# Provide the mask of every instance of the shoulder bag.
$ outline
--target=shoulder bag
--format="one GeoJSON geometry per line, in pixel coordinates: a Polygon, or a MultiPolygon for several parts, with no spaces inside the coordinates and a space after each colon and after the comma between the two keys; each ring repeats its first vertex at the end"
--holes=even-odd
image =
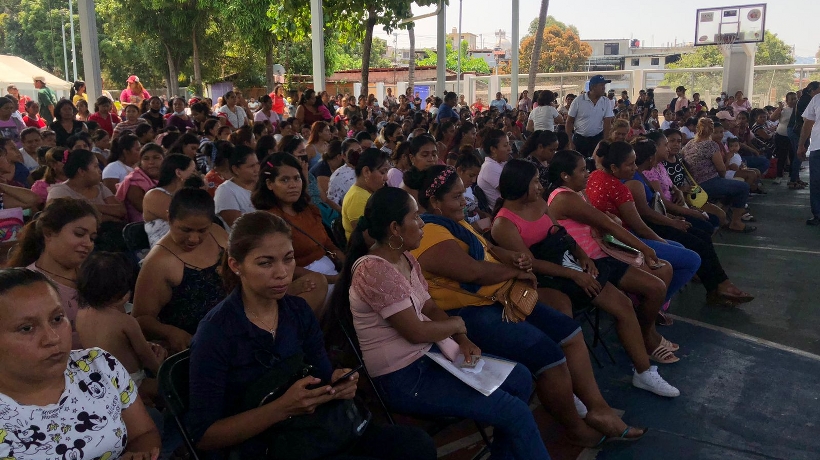
{"type": "MultiPolygon", "coordinates": [[[[341,263],[338,259],[335,252],[331,251],[312,236],[307,232],[301,228],[297,226],[289,220],[282,215],[282,219],[290,226],[306,236],[324,250],[326,255],[333,263],[337,271],[341,271],[341,263]]],[[[284,211],[282,214],[284,215],[284,211]]]]}
{"type": "Polygon", "coordinates": [[[683,170],[692,186],[690,191],[684,194],[684,198],[689,206],[697,208],[700,208],[708,202],[708,194],[697,183],[689,171],[685,161],[683,158],[679,158],[683,170]]]}
{"type": "MultiPolygon", "coordinates": [[[[266,458],[280,460],[314,460],[345,452],[353,446],[364,433],[371,419],[371,413],[357,404],[355,400],[333,400],[316,407],[314,413],[291,417],[272,426],[258,436],[267,447],[266,458]]],[[[264,375],[250,384],[243,398],[243,411],[260,407],[282,396],[296,381],[308,376],[313,372],[314,368],[304,362],[304,354],[299,353],[277,363],[264,375]]]]}

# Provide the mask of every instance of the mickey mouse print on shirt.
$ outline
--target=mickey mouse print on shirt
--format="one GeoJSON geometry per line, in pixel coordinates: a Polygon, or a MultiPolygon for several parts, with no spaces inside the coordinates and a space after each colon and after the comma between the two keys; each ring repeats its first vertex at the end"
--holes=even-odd
{"type": "Polygon", "coordinates": [[[46,406],[33,406],[21,405],[0,393],[0,459],[6,460],[51,459],[68,460],[115,459],[121,455],[127,442],[127,431],[120,414],[136,400],[136,387],[124,367],[110,354],[100,349],[72,350],[65,373],[66,387],[58,403],[46,406]]]}

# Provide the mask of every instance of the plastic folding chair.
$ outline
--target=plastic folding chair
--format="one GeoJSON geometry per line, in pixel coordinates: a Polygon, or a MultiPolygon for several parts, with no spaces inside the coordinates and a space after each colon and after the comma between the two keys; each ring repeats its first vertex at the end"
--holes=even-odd
{"type": "Polygon", "coordinates": [[[150,244],[148,236],[145,230],[143,222],[134,222],[126,225],[122,231],[122,236],[129,251],[134,252],[140,251],[146,249],[150,249],[150,244]]]}
{"type": "MultiPolygon", "coordinates": [[[[365,366],[358,344],[358,340],[354,331],[351,331],[339,320],[339,326],[344,334],[347,341],[358,362],[362,367],[361,373],[364,375],[373,391],[386,417],[391,424],[395,425],[396,423],[380,392],[365,366]]],[[[459,417],[454,417],[428,416],[413,414],[400,414],[400,415],[432,424],[426,431],[432,438],[446,428],[461,422],[466,419],[459,417]]],[[[471,460],[478,460],[489,454],[489,450],[492,442],[484,427],[474,420],[475,426],[481,437],[485,445],[483,449],[473,456],[471,460]]]]}
{"type": "Polygon", "coordinates": [[[162,363],[157,375],[159,391],[165,402],[168,409],[171,413],[182,436],[183,440],[192,460],[199,460],[199,456],[192,439],[184,424],[184,419],[189,407],[189,372],[190,350],[186,350],[169,357],[162,363]]]}

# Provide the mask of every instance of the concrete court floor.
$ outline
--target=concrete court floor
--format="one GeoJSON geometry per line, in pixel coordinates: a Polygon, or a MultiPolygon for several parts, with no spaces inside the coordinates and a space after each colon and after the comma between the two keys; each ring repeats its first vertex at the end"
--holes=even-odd
{"type": "MultiPolygon", "coordinates": [[[[706,307],[703,286],[692,283],[673,300],[670,312],[677,317],[677,324],[660,330],[669,338],[682,344],[681,362],[659,368],[662,375],[682,390],[681,398],[668,400],[631,387],[629,363],[613,331],[606,339],[617,361],[616,366],[609,363],[599,346],[595,352],[605,365],[604,369],[595,368],[597,382],[611,406],[624,411],[624,420],[636,426],[650,426],[650,431],[644,439],[634,444],[610,445],[599,451],[586,450],[582,452],[561,442],[560,430],[539,405],[534,411],[553,459],[644,460],[710,459],[820,459],[820,439],[816,435],[816,426],[820,424],[820,384],[816,383],[820,367],[820,313],[815,307],[820,288],[814,279],[820,272],[820,228],[806,226],[804,222],[810,215],[808,208],[808,190],[794,191],[765,180],[769,195],[750,198],[751,211],[758,219],[758,231],[749,235],[721,232],[714,241],[725,270],[739,287],[757,296],[753,302],[734,309],[706,307]]],[[[472,441],[464,442],[456,452],[441,452],[446,459],[470,458],[481,448],[474,435],[472,441]]]]}

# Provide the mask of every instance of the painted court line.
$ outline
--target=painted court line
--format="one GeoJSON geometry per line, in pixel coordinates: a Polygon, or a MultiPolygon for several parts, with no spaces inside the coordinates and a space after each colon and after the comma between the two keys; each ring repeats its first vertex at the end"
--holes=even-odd
{"type": "Polygon", "coordinates": [[[807,254],[820,255],[820,251],[813,251],[804,249],[784,248],[772,246],[761,246],[745,245],[722,243],[713,243],[714,246],[731,247],[737,248],[756,249],[769,250],[773,251],[788,252],[807,254]]]}
{"type": "Polygon", "coordinates": [[[710,324],[696,320],[671,314],[666,315],[676,320],[723,333],[730,336],[758,344],[764,346],[776,349],[794,354],[820,362],[820,356],[809,352],[785,345],[763,339],[722,327],[710,324]]]}

